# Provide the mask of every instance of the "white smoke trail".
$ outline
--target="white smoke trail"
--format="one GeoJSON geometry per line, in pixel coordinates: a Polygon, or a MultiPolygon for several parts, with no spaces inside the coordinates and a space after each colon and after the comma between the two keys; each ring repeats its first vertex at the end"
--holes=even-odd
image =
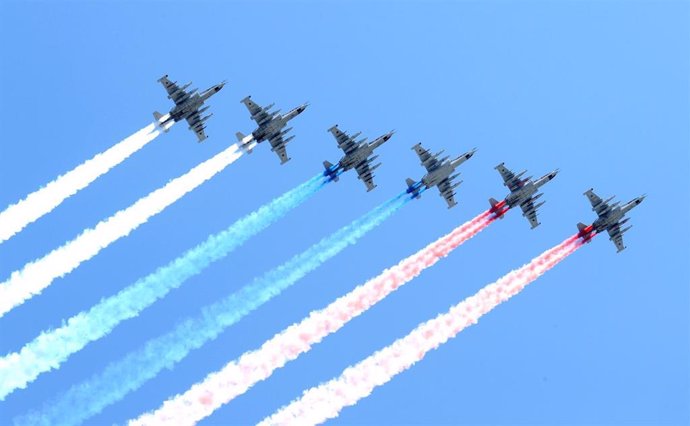
{"type": "Polygon", "coordinates": [[[574,235],[556,246],[546,251],[526,265],[509,273],[453,307],[447,312],[418,326],[408,335],[397,340],[389,346],[376,352],[359,363],[344,370],[340,376],[318,386],[305,391],[301,397],[262,421],[259,425],[318,424],[336,417],[344,407],[353,405],[371,393],[375,387],[381,386],[422,359],[430,351],[437,348],[469,326],[478,322],[480,318],[500,304],[515,295],[540,276],[570,255],[584,243],[574,235]]]}
{"type": "Polygon", "coordinates": [[[66,199],[85,187],[142,148],[160,134],[153,123],[142,129],[113,146],[104,152],[100,153],[59,177],[15,204],[8,206],[4,211],[0,212],[0,243],[9,239],[28,225],[54,209],[66,199]]]}
{"type": "Polygon", "coordinates": [[[183,196],[214,176],[243,155],[236,145],[233,145],[210,159],[198,165],[185,174],[171,181],[163,187],[140,199],[129,207],[100,222],[94,227],[83,231],[79,236],[41,258],[27,264],[20,270],[13,272],[8,280],[0,284],[0,317],[49,286],[54,279],[65,275],[118,239],[124,237],[183,196]]]}
{"type": "Polygon", "coordinates": [[[198,422],[246,391],[255,384],[268,378],[277,369],[309,350],[327,336],[336,332],[355,317],[361,314],[403,285],[418,276],[423,270],[432,266],[466,241],[474,236],[494,221],[489,212],[484,212],[460,226],[416,253],[335,301],[322,310],[315,311],[299,323],[294,324],[264,343],[260,349],[243,354],[238,360],[229,363],[219,371],[209,375],[201,382],[196,384],[183,394],[171,398],[157,410],[129,422],[130,426],[158,424],[191,425],[198,422]]]}
{"type": "Polygon", "coordinates": [[[102,298],[96,305],[63,321],[61,326],[44,332],[15,352],[0,357],[0,402],[17,389],[24,388],[41,374],[60,367],[69,357],[90,343],[104,337],[122,322],[137,316],[144,310],[192,277],[200,273],[214,262],[223,258],[238,248],[248,240],[306,201],[328,182],[320,172],[319,174],[276,198],[234,223],[223,231],[210,235],[205,241],[186,251],[180,256],[111,296],[102,298]]]}

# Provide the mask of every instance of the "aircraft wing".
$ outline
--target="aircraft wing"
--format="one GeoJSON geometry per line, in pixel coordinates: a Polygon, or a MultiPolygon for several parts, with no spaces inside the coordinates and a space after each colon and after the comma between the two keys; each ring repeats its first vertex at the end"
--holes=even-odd
{"type": "Polygon", "coordinates": [[[590,189],[590,190],[586,191],[585,194],[589,200],[592,206],[592,210],[599,216],[602,216],[609,208],[608,203],[604,201],[590,189]]]}
{"type": "Polygon", "coordinates": [[[242,100],[245,105],[249,111],[251,115],[251,119],[253,120],[260,126],[270,121],[272,117],[265,108],[261,107],[254,102],[248,97],[242,100]]]}
{"type": "Polygon", "coordinates": [[[376,186],[373,181],[373,174],[369,166],[369,162],[363,162],[355,167],[359,179],[363,181],[367,188],[367,192],[373,190],[376,186]]]}
{"type": "Polygon", "coordinates": [[[198,143],[204,141],[207,137],[204,131],[205,127],[204,123],[201,119],[199,111],[197,110],[186,118],[187,123],[189,124],[189,128],[194,131],[198,139],[198,143]]]}
{"type": "Polygon", "coordinates": [[[357,144],[352,137],[351,137],[344,132],[340,130],[337,126],[333,126],[329,130],[335,138],[340,149],[342,149],[346,154],[352,152],[357,146],[357,144]]]}
{"type": "Polygon", "coordinates": [[[190,97],[189,93],[179,87],[176,82],[170,81],[166,75],[159,80],[166,90],[170,99],[177,105],[186,102],[190,97]]]}
{"type": "Polygon", "coordinates": [[[287,154],[285,141],[280,134],[279,134],[269,139],[269,143],[270,143],[272,147],[272,151],[276,153],[280,159],[281,163],[282,164],[286,163],[290,159],[287,154]]]}
{"type": "Polygon", "coordinates": [[[421,161],[421,163],[429,172],[433,170],[436,166],[438,162],[437,156],[433,155],[420,144],[422,143],[417,143],[413,148],[418,155],[421,161]]]}
{"type": "Polygon", "coordinates": [[[455,193],[449,179],[444,179],[438,184],[438,188],[441,196],[445,199],[448,205],[448,208],[454,207],[457,203],[454,198],[455,193]]]}
{"type": "Polygon", "coordinates": [[[504,182],[504,185],[508,187],[511,192],[513,192],[521,188],[524,184],[522,180],[516,176],[513,172],[508,169],[502,164],[496,167],[496,168],[500,174],[504,182]]]}
{"type": "Polygon", "coordinates": [[[607,231],[610,237],[610,240],[614,243],[616,247],[618,252],[619,252],[625,249],[625,246],[623,242],[623,234],[618,223],[613,226],[608,228],[607,231]]]}
{"type": "Polygon", "coordinates": [[[540,224],[537,218],[537,214],[532,198],[520,205],[523,212],[523,216],[527,218],[530,223],[532,229],[537,227],[540,224]]]}

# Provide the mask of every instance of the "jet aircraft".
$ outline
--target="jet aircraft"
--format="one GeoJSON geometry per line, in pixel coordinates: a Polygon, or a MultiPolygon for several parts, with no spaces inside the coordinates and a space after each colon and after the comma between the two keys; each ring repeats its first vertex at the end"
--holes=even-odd
{"type": "Polygon", "coordinates": [[[592,224],[588,226],[582,223],[578,223],[579,236],[586,242],[591,241],[595,234],[607,231],[609,235],[609,239],[615,244],[618,253],[626,248],[623,242],[623,234],[633,226],[620,229],[630,218],[624,218],[626,213],[641,203],[644,199],[645,195],[640,196],[619,207],[619,202],[608,204],[614,197],[609,198],[605,201],[595,194],[592,188],[583,194],[589,199],[592,206],[592,210],[599,216],[592,224]]]}
{"type": "Polygon", "coordinates": [[[434,186],[438,187],[440,194],[446,201],[449,209],[457,204],[454,198],[455,193],[454,189],[459,186],[462,182],[453,183],[453,179],[460,175],[458,174],[453,174],[456,168],[474,155],[476,148],[452,160],[447,157],[439,158],[444,151],[443,150],[433,155],[419,143],[412,148],[418,155],[421,161],[421,165],[426,168],[427,173],[418,183],[409,178],[406,181],[408,188],[407,192],[412,194],[413,198],[421,198],[421,185],[428,189],[434,186]]]}
{"type": "Polygon", "coordinates": [[[380,163],[374,165],[370,164],[379,156],[377,155],[370,157],[375,149],[383,144],[391,138],[394,133],[393,130],[377,138],[370,143],[366,142],[367,137],[360,140],[355,139],[362,133],[359,132],[351,136],[340,130],[337,124],[328,129],[334,136],[339,147],[343,150],[345,154],[338,163],[334,165],[327,161],[323,162],[325,168],[324,175],[334,181],[338,181],[340,173],[354,168],[358,175],[358,178],[363,181],[367,188],[367,192],[373,190],[376,186],[373,182],[373,171],[381,165],[380,163]]]}
{"type": "Polygon", "coordinates": [[[523,216],[530,222],[532,230],[540,224],[537,218],[537,210],[544,202],[535,204],[534,202],[544,194],[541,193],[537,194],[540,187],[554,178],[558,174],[558,169],[555,170],[534,181],[529,177],[525,179],[520,179],[527,171],[519,172],[517,175],[508,169],[502,163],[495,167],[503,178],[504,184],[510,190],[510,194],[502,201],[500,202],[492,198],[489,201],[491,205],[491,212],[500,218],[512,207],[519,205],[523,212],[523,216]]]}
{"type": "Polygon", "coordinates": [[[273,111],[269,111],[275,104],[271,104],[266,107],[261,107],[251,100],[249,95],[240,101],[245,104],[251,115],[251,118],[257,123],[258,127],[248,136],[240,132],[236,132],[236,137],[247,152],[251,153],[253,142],[259,143],[268,140],[272,147],[271,150],[277,154],[282,164],[290,160],[287,154],[285,145],[294,138],[294,136],[284,137],[292,128],[283,130],[289,121],[304,111],[308,105],[308,103],[299,106],[282,115],[279,110],[273,111]]]}
{"type": "Polygon", "coordinates": [[[212,113],[203,117],[200,115],[209,108],[208,106],[201,108],[205,101],[224,87],[225,81],[211,87],[200,94],[195,89],[187,91],[186,89],[191,85],[191,82],[179,87],[176,82],[173,82],[168,79],[168,74],[157,80],[164,86],[168,94],[168,98],[175,102],[175,107],[165,116],[157,111],[153,113],[155,119],[160,127],[167,133],[172,123],[186,119],[189,126],[189,130],[193,130],[198,138],[198,142],[203,142],[207,137],[204,131],[205,127],[205,121],[213,115],[212,113]]]}

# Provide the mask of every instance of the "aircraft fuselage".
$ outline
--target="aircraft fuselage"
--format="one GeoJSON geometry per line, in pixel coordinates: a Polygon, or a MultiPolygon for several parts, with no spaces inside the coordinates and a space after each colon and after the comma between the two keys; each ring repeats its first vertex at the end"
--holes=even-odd
{"type": "Polygon", "coordinates": [[[559,171],[554,171],[534,181],[527,179],[522,187],[508,195],[505,199],[506,204],[511,208],[522,203],[529,201],[530,199],[535,200],[541,196],[541,194],[535,196],[539,188],[554,178],[559,171]]]}
{"type": "Polygon", "coordinates": [[[185,102],[175,106],[170,112],[170,118],[176,122],[183,120],[189,117],[191,114],[200,109],[204,102],[214,94],[221,90],[223,86],[219,84],[207,90],[200,94],[196,91],[190,95],[189,99],[185,102]]]}
{"type": "Polygon", "coordinates": [[[281,130],[287,125],[287,123],[306,109],[306,105],[304,105],[293,109],[284,115],[279,114],[266,123],[258,127],[252,134],[257,142],[261,142],[272,138],[279,134],[284,134],[288,131],[281,130]]]}
{"type": "Polygon", "coordinates": [[[372,145],[365,142],[363,142],[352,152],[344,156],[340,161],[340,166],[344,171],[349,170],[354,168],[358,165],[366,161],[373,152],[372,145]]]}
{"type": "Polygon", "coordinates": [[[611,208],[604,214],[595,220],[592,225],[594,229],[597,233],[602,232],[616,225],[619,226],[627,222],[628,219],[624,219],[625,214],[643,201],[643,197],[639,197],[621,206],[616,206],[611,208]]]}

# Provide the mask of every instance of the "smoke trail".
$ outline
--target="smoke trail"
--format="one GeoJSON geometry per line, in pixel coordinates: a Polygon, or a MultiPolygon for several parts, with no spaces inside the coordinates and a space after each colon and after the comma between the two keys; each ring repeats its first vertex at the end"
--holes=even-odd
{"type": "Polygon", "coordinates": [[[213,413],[217,409],[248,390],[253,385],[268,378],[274,371],[309,350],[327,336],[338,331],[351,319],[361,314],[406,283],[418,276],[425,269],[432,266],[452,251],[487,227],[494,219],[487,210],[406,259],[333,302],[324,309],[313,312],[299,323],[294,324],[264,343],[260,349],[243,354],[239,359],[227,364],[222,370],[208,375],[204,381],[196,384],[187,391],[168,400],[155,412],[145,414],[130,422],[130,426],[157,424],[192,425],[213,413]]]}
{"type": "Polygon", "coordinates": [[[144,347],[111,364],[102,372],[83,383],[74,386],[55,400],[44,405],[42,412],[32,412],[14,419],[15,424],[62,424],[69,425],[81,423],[122,398],[129,392],[137,389],[164,369],[170,369],[191,351],[216,338],[223,330],[239,321],[247,315],[295,283],[307,274],[350,245],[355,243],[368,232],[384,221],[409,201],[407,194],[402,193],[324,239],[280,266],[266,273],[238,291],[220,301],[203,308],[200,315],[183,321],[170,332],[146,343],[144,347]]]}
{"type": "Polygon", "coordinates": [[[8,280],[0,284],[0,317],[9,311],[48,287],[54,279],[64,276],[76,268],[83,262],[93,257],[110,244],[125,236],[189,192],[211,178],[241,157],[242,153],[235,144],[210,159],[198,165],[185,174],[171,181],[163,187],[140,199],[129,207],[100,222],[94,227],[83,231],[79,236],[41,258],[27,264],[20,270],[13,272],[8,280]]]}
{"type": "Polygon", "coordinates": [[[371,393],[375,387],[381,386],[422,359],[430,351],[438,347],[467,327],[478,322],[481,317],[503,302],[520,292],[523,288],[571,254],[584,243],[574,236],[543,253],[524,266],[509,273],[453,307],[447,312],[418,326],[411,333],[353,366],[349,367],[338,377],[304,392],[302,397],[262,421],[259,425],[292,424],[317,424],[336,417],[343,408],[354,404],[371,393]]]}
{"type": "Polygon", "coordinates": [[[176,259],[114,295],[101,301],[90,309],[74,316],[57,329],[44,332],[17,352],[9,354],[0,359],[0,401],[16,389],[24,388],[40,374],[57,368],[73,354],[82,349],[89,343],[105,336],[121,322],[139,315],[145,309],[193,276],[201,272],[213,262],[224,257],[242,244],[315,194],[326,182],[321,173],[236,222],[224,231],[211,236],[204,242],[191,249],[176,259]]]}
{"type": "Polygon", "coordinates": [[[85,187],[152,141],[161,133],[151,124],[106,150],[59,177],[15,204],[8,206],[4,211],[0,212],[0,243],[4,242],[19,232],[28,225],[54,209],[66,199],[85,187]]]}

